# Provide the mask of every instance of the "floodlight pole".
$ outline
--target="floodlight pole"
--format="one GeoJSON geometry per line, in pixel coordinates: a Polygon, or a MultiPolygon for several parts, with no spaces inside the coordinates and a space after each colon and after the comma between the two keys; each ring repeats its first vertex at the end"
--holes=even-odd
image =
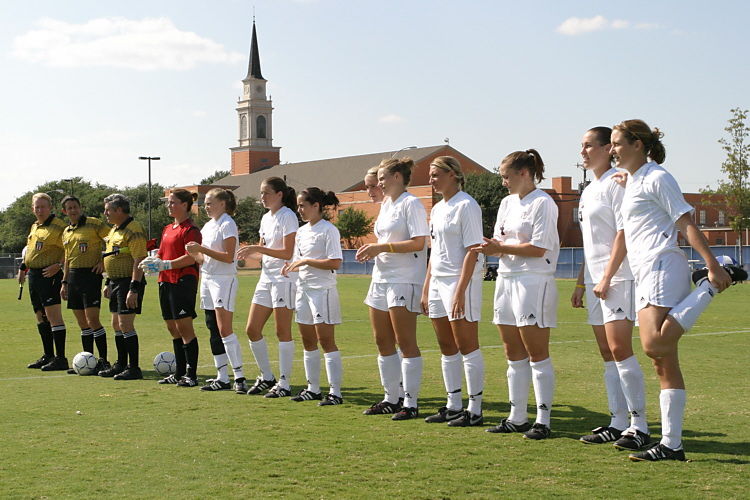
{"type": "Polygon", "coordinates": [[[151,226],[152,218],[151,212],[152,208],[151,203],[152,194],[151,171],[151,162],[152,160],[156,161],[162,159],[159,157],[146,157],[142,156],[137,158],[140,160],[148,160],[148,237],[150,241],[152,237],[152,230],[151,226]]]}

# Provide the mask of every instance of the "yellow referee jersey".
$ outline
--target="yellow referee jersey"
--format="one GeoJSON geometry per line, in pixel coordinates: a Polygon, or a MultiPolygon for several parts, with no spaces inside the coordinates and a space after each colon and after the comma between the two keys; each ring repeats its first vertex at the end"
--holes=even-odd
{"type": "Polygon", "coordinates": [[[53,264],[63,262],[64,252],[62,237],[66,224],[52,213],[49,218],[42,223],[36,222],[32,224],[30,232],[27,239],[27,251],[24,262],[28,268],[35,269],[39,269],[44,268],[53,264]]]}
{"type": "Polygon", "coordinates": [[[118,226],[112,226],[106,239],[106,247],[105,252],[107,253],[119,250],[119,254],[106,256],[104,260],[104,266],[108,277],[112,279],[118,279],[132,276],[133,266],[135,259],[142,258],[147,256],[147,236],[142,226],[131,217],[118,226]]]}
{"type": "Polygon", "coordinates": [[[93,268],[101,259],[101,254],[104,247],[104,240],[110,232],[110,228],[97,218],[81,215],[77,224],[70,224],[65,230],[63,234],[63,243],[65,251],[65,258],[69,268],[93,268]]]}

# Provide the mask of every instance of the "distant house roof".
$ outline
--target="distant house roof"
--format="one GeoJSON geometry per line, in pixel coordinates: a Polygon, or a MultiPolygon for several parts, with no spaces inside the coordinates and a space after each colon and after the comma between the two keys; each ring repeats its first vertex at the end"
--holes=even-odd
{"type": "Polygon", "coordinates": [[[264,179],[274,176],[285,179],[287,184],[297,191],[313,186],[336,192],[342,192],[363,189],[363,178],[368,169],[379,164],[382,160],[394,157],[410,157],[416,163],[412,175],[412,185],[426,185],[426,173],[430,163],[435,157],[445,155],[456,157],[467,172],[484,168],[449,145],[442,145],[399,151],[392,151],[345,157],[276,165],[250,174],[230,175],[216,181],[214,185],[227,185],[238,186],[234,192],[239,200],[251,196],[258,198],[261,184],[264,179]]]}

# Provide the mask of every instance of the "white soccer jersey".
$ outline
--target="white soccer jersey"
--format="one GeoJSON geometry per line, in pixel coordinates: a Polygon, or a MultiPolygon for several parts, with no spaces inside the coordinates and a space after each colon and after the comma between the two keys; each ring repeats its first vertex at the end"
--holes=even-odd
{"type": "MultiPolygon", "coordinates": [[[[201,231],[203,246],[215,250],[224,251],[224,240],[231,237],[235,237],[235,247],[233,253],[235,256],[239,246],[238,230],[235,221],[226,212],[216,221],[212,218],[206,223],[201,231]]],[[[204,254],[204,261],[201,267],[201,272],[208,275],[233,275],[237,273],[236,259],[229,263],[222,262],[212,258],[204,254]]]]}
{"type": "MultiPolygon", "coordinates": [[[[374,231],[379,243],[399,242],[420,236],[429,236],[429,229],[426,210],[420,200],[409,192],[405,192],[393,202],[388,197],[383,201],[378,217],[374,226],[374,231]]],[[[378,283],[402,283],[422,285],[425,281],[427,260],[427,243],[426,238],[423,248],[417,252],[403,253],[392,253],[387,250],[376,257],[372,274],[372,281],[378,283]]]]}
{"type": "Polygon", "coordinates": [[[546,250],[542,257],[528,257],[504,254],[499,258],[498,273],[509,276],[525,273],[546,274],[555,274],[559,252],[559,238],[557,229],[558,211],[556,204],[548,194],[541,189],[537,188],[522,199],[517,195],[508,195],[503,199],[499,208],[493,238],[503,243],[511,245],[527,243],[546,250]]]}
{"type": "Polygon", "coordinates": [[[655,162],[649,162],[636,171],[634,175],[628,175],[622,207],[627,248],[631,267],[635,273],[645,264],[649,263],[660,254],[680,250],[677,243],[678,229],[675,223],[682,215],[694,212],[693,207],[686,202],[676,180],[662,167],[655,162]]]}
{"type": "MultiPolygon", "coordinates": [[[[624,228],[621,207],[625,189],[611,179],[612,174],[617,172],[616,168],[611,168],[598,179],[594,179],[583,191],[579,205],[579,220],[582,233],[585,259],[584,282],[588,284],[596,284],[600,282],[603,276],[610,258],[616,234],[624,228]]],[[[633,276],[626,256],[621,266],[612,278],[612,282],[628,280],[632,280],[633,276]]]]}
{"type": "MultiPolygon", "coordinates": [[[[342,255],[340,239],[340,234],[337,228],[327,220],[321,220],[311,226],[310,222],[301,226],[297,232],[295,254],[294,261],[306,258],[319,260],[326,259],[342,259],[342,255]]],[[[335,286],[337,282],[337,274],[335,270],[326,270],[315,268],[311,266],[301,266],[297,282],[298,289],[323,289],[335,286]]]]}
{"type": "MultiPolygon", "coordinates": [[[[299,227],[297,216],[292,210],[284,205],[273,214],[269,211],[264,214],[262,218],[259,232],[261,245],[273,249],[282,249],[284,237],[290,234],[297,232],[299,227]]],[[[296,280],[296,273],[290,273],[289,277],[284,277],[281,272],[285,262],[283,259],[275,258],[267,255],[263,255],[261,263],[262,269],[259,282],[286,282],[296,280]]]]}
{"type": "MultiPolygon", "coordinates": [[[[447,201],[444,199],[437,203],[431,211],[430,224],[430,233],[432,245],[430,257],[431,275],[437,277],[460,276],[467,247],[483,243],[482,218],[481,208],[473,198],[464,191],[460,191],[447,201]]],[[[474,270],[474,274],[481,274],[484,261],[484,254],[478,254],[478,261],[474,270]]]]}

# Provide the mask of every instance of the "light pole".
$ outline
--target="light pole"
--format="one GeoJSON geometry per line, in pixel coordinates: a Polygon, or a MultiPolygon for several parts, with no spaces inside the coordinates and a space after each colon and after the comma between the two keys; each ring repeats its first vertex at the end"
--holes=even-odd
{"type": "Polygon", "coordinates": [[[73,196],[74,196],[74,191],[73,187],[74,179],[72,178],[68,178],[66,179],[62,179],[63,182],[69,182],[70,184],[70,195],[73,196]]]}
{"type": "Polygon", "coordinates": [[[401,149],[397,151],[392,154],[391,158],[393,158],[399,153],[402,151],[414,149],[417,149],[417,146],[410,146],[402,148],[401,149]]]}
{"type": "Polygon", "coordinates": [[[148,160],[148,236],[150,241],[152,237],[151,222],[151,200],[152,196],[151,173],[151,162],[152,160],[156,161],[162,159],[159,157],[146,157],[142,156],[137,158],[140,160],[148,160]]]}

